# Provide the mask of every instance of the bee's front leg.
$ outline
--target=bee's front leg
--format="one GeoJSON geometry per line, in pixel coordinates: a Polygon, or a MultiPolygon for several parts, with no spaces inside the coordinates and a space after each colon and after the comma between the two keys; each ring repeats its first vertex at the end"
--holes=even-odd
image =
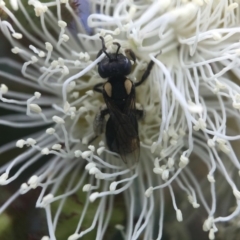
{"type": "MultiPolygon", "coordinates": [[[[135,87],[137,87],[141,85],[148,77],[150,74],[153,67],[155,63],[151,60],[148,64],[147,67],[147,68],[143,74],[140,81],[136,83],[135,82],[135,87]]],[[[155,54],[155,58],[157,58],[158,55],[161,54],[161,50],[156,56],[155,54]]]]}

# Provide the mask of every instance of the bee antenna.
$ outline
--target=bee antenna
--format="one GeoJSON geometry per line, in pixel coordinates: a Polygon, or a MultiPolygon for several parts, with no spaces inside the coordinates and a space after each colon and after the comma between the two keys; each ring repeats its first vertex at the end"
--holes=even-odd
{"type": "Polygon", "coordinates": [[[102,50],[109,59],[111,59],[108,53],[106,52],[106,48],[104,39],[101,35],[99,38],[101,39],[102,43],[102,50]]]}
{"type": "Polygon", "coordinates": [[[121,46],[119,43],[115,42],[113,42],[113,44],[118,46],[116,53],[116,58],[117,60],[118,53],[121,46]]]}

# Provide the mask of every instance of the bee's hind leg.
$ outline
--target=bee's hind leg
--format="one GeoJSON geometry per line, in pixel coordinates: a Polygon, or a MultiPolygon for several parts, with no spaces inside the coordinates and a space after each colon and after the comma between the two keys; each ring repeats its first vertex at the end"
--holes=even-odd
{"type": "Polygon", "coordinates": [[[142,109],[136,109],[136,112],[137,120],[139,120],[143,119],[145,115],[145,111],[142,109]]]}
{"type": "Polygon", "coordinates": [[[136,107],[135,112],[137,119],[138,120],[142,120],[145,116],[145,112],[141,104],[137,103],[136,102],[136,107]]]}
{"type": "Polygon", "coordinates": [[[96,114],[93,125],[93,128],[95,135],[99,136],[100,135],[104,132],[105,126],[106,124],[105,117],[108,113],[109,115],[109,110],[108,110],[106,105],[103,105],[100,109],[100,111],[96,114]]]}
{"type": "Polygon", "coordinates": [[[88,145],[92,143],[94,141],[104,132],[106,123],[105,117],[108,113],[109,115],[109,111],[106,106],[105,104],[104,106],[102,106],[97,114],[96,115],[93,124],[94,135],[89,139],[88,144],[88,145]]]}

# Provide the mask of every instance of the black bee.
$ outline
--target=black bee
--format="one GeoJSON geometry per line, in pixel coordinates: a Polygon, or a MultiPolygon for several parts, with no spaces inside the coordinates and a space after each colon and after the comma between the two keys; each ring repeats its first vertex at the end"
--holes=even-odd
{"type": "MultiPolygon", "coordinates": [[[[140,81],[136,83],[134,83],[125,76],[130,74],[132,67],[131,60],[119,52],[121,45],[115,41],[113,44],[117,45],[117,49],[116,53],[107,53],[104,40],[101,36],[100,38],[102,42],[102,47],[97,56],[98,57],[104,52],[106,56],[102,61],[98,63],[98,72],[101,78],[107,79],[107,82],[95,85],[93,89],[98,92],[102,93],[106,104],[95,117],[94,126],[94,131],[96,135],[94,139],[104,131],[105,125],[105,117],[108,113],[109,117],[106,124],[106,128],[105,132],[107,145],[110,150],[119,154],[124,162],[130,164],[138,161],[139,157],[140,141],[138,131],[138,122],[137,120],[143,116],[143,111],[136,109],[135,98],[136,100],[135,92],[135,88],[142,84],[147,79],[154,64],[154,62],[150,61],[140,81]]],[[[135,54],[130,49],[125,51],[135,63],[136,58],[135,54]]]]}

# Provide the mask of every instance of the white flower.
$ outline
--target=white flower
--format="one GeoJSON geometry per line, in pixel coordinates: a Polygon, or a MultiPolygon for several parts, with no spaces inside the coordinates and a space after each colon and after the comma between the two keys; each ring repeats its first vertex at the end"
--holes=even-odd
{"type": "Polygon", "coordinates": [[[0,19],[0,28],[12,46],[12,54],[18,54],[25,62],[21,65],[11,56],[0,59],[1,66],[6,64],[11,66],[18,75],[0,70],[1,81],[7,78],[0,87],[1,107],[17,112],[18,115],[1,116],[0,124],[14,128],[26,128],[26,137],[0,147],[1,154],[17,147],[24,148],[24,152],[0,168],[0,185],[6,185],[17,180],[18,176],[33,164],[42,160],[47,154],[51,161],[43,161],[42,167],[32,174],[27,183],[22,183],[20,188],[0,209],[2,213],[18,196],[38,187],[42,189],[35,206],[46,210],[49,235],[42,238],[54,240],[58,225],[59,216],[68,197],[80,191],[86,192],[87,199],[80,199],[85,204],[79,216],[79,221],[68,240],[78,239],[96,228],[96,239],[101,240],[106,232],[114,206],[114,198],[122,192],[125,200],[126,221],[118,223],[116,227],[126,239],[136,240],[142,236],[146,239],[161,239],[164,226],[165,189],[169,190],[177,221],[182,222],[189,214],[189,210],[181,209],[180,199],[175,190],[179,187],[192,206],[192,213],[197,207],[203,211],[206,219],[203,225],[204,231],[209,231],[209,239],[214,239],[220,222],[231,222],[240,212],[240,193],[237,179],[240,168],[238,149],[233,146],[240,139],[239,131],[240,89],[239,85],[240,71],[240,8],[236,2],[224,0],[194,1],[129,1],[98,1],[90,0],[91,13],[88,19],[88,26],[83,25],[73,7],[73,1],[67,0],[43,2],[36,0],[27,1],[40,23],[40,29],[31,18],[20,0],[11,2],[13,10],[22,11],[32,30],[28,31],[9,9],[3,0],[0,0],[0,10],[8,16],[8,20],[0,19]],[[96,64],[103,59],[104,53],[96,59],[96,55],[101,48],[100,36],[104,37],[108,52],[116,52],[115,41],[122,45],[120,51],[131,48],[137,56],[136,66],[128,78],[138,81],[150,60],[154,61],[155,65],[146,83],[136,90],[137,94],[136,100],[142,106],[146,113],[144,121],[139,121],[139,133],[141,141],[141,153],[139,163],[129,168],[103,145],[104,137],[99,137],[100,144],[86,145],[93,135],[93,121],[103,102],[102,95],[91,91],[94,85],[103,81],[98,75],[96,64]],[[223,186],[225,190],[224,195],[230,195],[235,202],[219,213],[215,210],[224,204],[216,198],[223,186]],[[97,206],[92,222],[89,226],[81,226],[95,200],[97,206]],[[29,134],[27,129],[37,127],[44,129],[33,134],[29,134]],[[57,211],[51,212],[51,205],[60,200],[57,211]],[[31,88],[31,93],[22,93],[23,86],[31,88]],[[67,13],[72,17],[66,22],[63,16],[67,13]],[[14,174],[10,172],[15,166],[20,166],[14,174]],[[62,190],[64,181],[68,183],[64,191],[62,190]],[[235,204],[235,208],[229,213],[229,208],[235,204]],[[154,57],[161,51],[161,56],[154,57]],[[16,90],[11,90],[15,84],[16,90]],[[25,42],[31,43],[26,47],[25,42]]]}

